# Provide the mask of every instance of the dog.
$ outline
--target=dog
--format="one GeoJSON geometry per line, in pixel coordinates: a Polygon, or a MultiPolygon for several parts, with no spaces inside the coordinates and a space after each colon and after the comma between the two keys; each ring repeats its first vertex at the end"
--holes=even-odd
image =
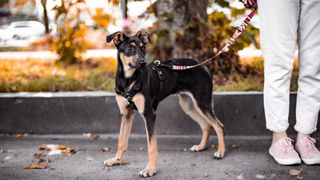
{"type": "Polygon", "coordinates": [[[212,90],[213,86],[211,74],[205,66],[201,66],[191,69],[178,71],[167,68],[171,65],[189,66],[197,64],[197,61],[192,59],[174,59],[167,61],[158,67],[155,63],[147,64],[145,59],[146,47],[150,42],[150,35],[145,31],[139,31],[133,36],[128,36],[123,32],[118,31],[106,37],[107,44],[112,41],[117,49],[116,93],[116,101],[120,110],[121,122],[117,151],[114,157],[105,161],[104,164],[108,166],[120,165],[122,156],[127,149],[128,140],[136,110],[143,118],[145,123],[148,146],[148,165],[138,174],[142,177],[148,177],[156,174],[156,164],[158,152],[157,149],[157,141],[155,124],[156,118],[155,112],[159,103],[171,94],[179,94],[179,103],[183,111],[195,121],[198,123],[202,131],[202,137],[200,143],[191,147],[191,151],[197,152],[205,149],[212,127],[215,131],[218,139],[218,149],[214,154],[214,158],[219,159],[223,158],[225,154],[225,149],[223,125],[214,113],[212,99],[212,90]]]}

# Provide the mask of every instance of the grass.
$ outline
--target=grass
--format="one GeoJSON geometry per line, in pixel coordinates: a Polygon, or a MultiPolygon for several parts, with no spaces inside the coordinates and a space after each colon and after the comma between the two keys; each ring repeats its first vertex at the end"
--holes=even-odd
{"type": "MultiPolygon", "coordinates": [[[[69,91],[95,91],[99,90],[104,91],[114,91],[114,73],[116,69],[116,60],[111,58],[100,58],[83,61],[79,64],[66,67],[57,64],[52,60],[38,60],[34,59],[18,60],[0,60],[0,92],[46,92],[69,91]]],[[[242,77],[238,75],[229,75],[227,80],[220,80],[224,77],[215,76],[214,91],[263,91],[263,60],[260,58],[254,58],[252,59],[240,60],[243,65],[251,67],[255,73],[246,77],[242,77]]],[[[291,91],[296,91],[297,87],[297,79],[298,75],[297,66],[295,62],[291,87],[291,91]]]]}
{"type": "Polygon", "coordinates": [[[88,60],[76,65],[65,67],[57,64],[51,60],[44,61],[42,60],[34,60],[30,59],[24,60],[0,60],[0,92],[43,92],[48,91],[52,92],[61,91],[91,91],[95,90],[114,91],[114,74],[116,66],[116,61],[111,58],[102,58],[97,60],[88,60]]]}

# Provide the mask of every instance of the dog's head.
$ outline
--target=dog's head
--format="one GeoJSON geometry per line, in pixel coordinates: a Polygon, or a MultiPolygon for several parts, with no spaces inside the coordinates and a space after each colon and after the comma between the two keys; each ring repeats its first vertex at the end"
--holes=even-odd
{"type": "Polygon", "coordinates": [[[151,42],[150,41],[150,35],[145,31],[139,31],[133,36],[128,36],[123,32],[119,31],[105,37],[108,43],[112,41],[112,39],[118,51],[118,60],[120,60],[124,67],[126,72],[126,70],[143,68],[146,64],[145,54],[146,52],[146,45],[151,42]]]}

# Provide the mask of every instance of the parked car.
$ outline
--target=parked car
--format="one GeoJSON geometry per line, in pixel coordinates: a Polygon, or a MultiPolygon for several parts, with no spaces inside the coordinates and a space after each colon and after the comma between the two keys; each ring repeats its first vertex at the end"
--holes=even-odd
{"type": "Polygon", "coordinates": [[[43,24],[37,21],[19,21],[17,22],[13,22],[4,30],[2,30],[0,37],[0,39],[6,39],[10,38],[19,39],[25,39],[33,37],[37,37],[41,36],[45,34],[45,28],[43,24]]]}

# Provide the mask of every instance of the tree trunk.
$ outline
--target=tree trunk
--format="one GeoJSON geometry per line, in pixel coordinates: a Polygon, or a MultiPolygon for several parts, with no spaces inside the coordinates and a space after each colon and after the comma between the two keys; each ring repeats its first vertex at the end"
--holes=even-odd
{"type": "Polygon", "coordinates": [[[49,34],[50,30],[49,29],[49,21],[47,9],[46,3],[47,5],[47,0],[41,0],[41,2],[43,9],[43,18],[45,29],[46,34],[49,34]]]}
{"type": "Polygon", "coordinates": [[[157,0],[155,7],[155,13],[158,19],[154,30],[158,36],[158,44],[153,49],[157,57],[160,57],[160,59],[177,58],[187,57],[189,58],[204,59],[204,56],[207,56],[209,49],[203,42],[206,38],[208,29],[205,23],[208,17],[207,12],[208,0],[199,0],[195,1],[185,0],[157,0]]]}

